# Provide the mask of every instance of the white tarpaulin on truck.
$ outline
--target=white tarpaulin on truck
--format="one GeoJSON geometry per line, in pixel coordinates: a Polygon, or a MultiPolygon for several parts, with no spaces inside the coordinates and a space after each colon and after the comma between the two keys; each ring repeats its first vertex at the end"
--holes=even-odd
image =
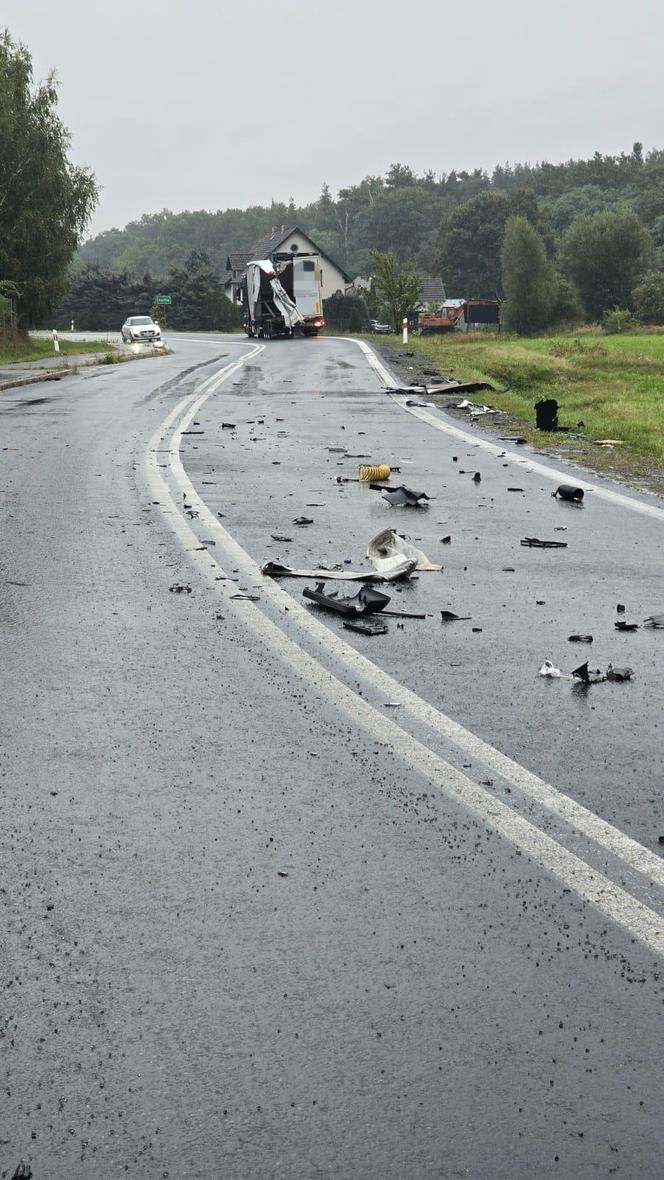
{"type": "Polygon", "coordinates": [[[296,324],[304,322],[304,318],[281,284],[275,272],[274,265],[268,260],[255,260],[247,264],[247,283],[250,307],[253,311],[259,298],[261,279],[261,272],[266,275],[271,286],[273,302],[283,317],[287,327],[292,329],[296,324]]]}

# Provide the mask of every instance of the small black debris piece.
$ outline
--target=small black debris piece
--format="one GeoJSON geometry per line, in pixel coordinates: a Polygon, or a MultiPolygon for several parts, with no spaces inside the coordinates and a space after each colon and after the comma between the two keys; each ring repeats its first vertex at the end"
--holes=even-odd
{"type": "Polygon", "coordinates": [[[624,682],[632,679],[633,675],[633,669],[630,667],[614,667],[609,663],[606,676],[608,681],[615,681],[624,682]]]}
{"type": "Polygon", "coordinates": [[[630,623],[624,620],[619,620],[614,623],[614,628],[622,632],[633,632],[639,629],[639,625],[635,623],[630,623]]]}
{"type": "Polygon", "coordinates": [[[369,636],[379,635],[388,633],[388,627],[378,619],[369,617],[365,619],[345,619],[342,625],[346,628],[369,636]]]}
{"type": "Polygon", "coordinates": [[[277,874],[280,878],[287,878],[289,874],[288,873],[287,871],[283,870],[279,870],[278,869],[277,874]]]}
{"type": "Polygon", "coordinates": [[[385,609],[383,613],[388,616],[421,620],[426,619],[426,613],[389,610],[385,609]]]}
{"type": "Polygon", "coordinates": [[[568,637],[568,642],[579,643],[585,643],[589,644],[593,643],[593,636],[588,634],[573,634],[568,637]]]}
{"type": "Polygon", "coordinates": [[[664,612],[659,614],[650,616],[644,620],[645,625],[655,628],[664,628],[664,612]]]}
{"type": "Polygon", "coordinates": [[[626,608],[624,604],[617,604],[616,609],[617,613],[625,613],[626,608]]]}
{"type": "Polygon", "coordinates": [[[516,572],[514,567],[502,567],[502,572],[516,572]]]}
{"type": "Polygon", "coordinates": [[[584,497],[584,491],[581,487],[565,484],[561,484],[552,495],[568,502],[582,503],[584,497]]]}
{"type": "Polygon", "coordinates": [[[189,594],[193,591],[191,585],[187,584],[175,583],[169,587],[169,591],[178,594],[185,593],[189,594]]]}
{"type": "Polygon", "coordinates": [[[468,620],[472,618],[471,616],[459,616],[455,613],[449,610],[441,609],[441,618],[443,622],[447,622],[468,620]]]}
{"type": "Polygon", "coordinates": [[[481,633],[484,629],[480,627],[474,627],[471,629],[473,633],[481,633]]]}
{"type": "Polygon", "coordinates": [[[451,542],[451,535],[447,535],[441,539],[441,543],[444,544],[450,544],[451,542]]]}
{"type": "Polygon", "coordinates": [[[222,422],[222,429],[232,429],[232,430],[236,429],[236,424],[234,423],[226,422],[222,422]]]}
{"type": "Polygon", "coordinates": [[[319,582],[313,590],[306,586],[303,592],[303,596],[327,609],[350,617],[378,612],[383,610],[391,601],[390,597],[368,586],[363,586],[354,597],[338,598],[338,592],[334,590],[326,593],[324,588],[325,582],[319,582]]]}
{"type": "Polygon", "coordinates": [[[21,1162],[17,1167],[12,1177],[12,1180],[32,1180],[33,1174],[30,1166],[21,1162]]]}
{"type": "Polygon", "coordinates": [[[252,602],[256,602],[260,601],[260,596],[242,592],[231,595],[231,598],[235,600],[247,600],[252,602]]]}
{"type": "Polygon", "coordinates": [[[508,487],[507,490],[509,492],[521,492],[521,493],[525,490],[521,487],[508,487]]]}
{"type": "Polygon", "coordinates": [[[527,445],[527,439],[521,437],[514,439],[515,445],[527,445]]]}
{"type": "Polygon", "coordinates": [[[567,542],[543,540],[532,537],[526,537],[520,541],[521,546],[546,549],[544,548],[567,548],[567,542]]]}
{"type": "Polygon", "coordinates": [[[292,523],[300,527],[305,527],[313,523],[314,523],[313,518],[308,518],[304,516],[299,517],[294,519],[292,523]]]}
{"type": "Polygon", "coordinates": [[[452,459],[453,462],[458,462],[458,456],[453,456],[452,459]]]}
{"type": "Polygon", "coordinates": [[[572,672],[572,676],[587,685],[601,683],[607,678],[597,669],[591,671],[588,666],[588,660],[572,672]]]}
{"type": "Polygon", "coordinates": [[[429,505],[421,503],[422,500],[429,502],[429,496],[423,492],[415,492],[403,485],[390,489],[386,489],[379,486],[382,493],[382,498],[392,507],[426,508],[429,505]]]}
{"type": "Polygon", "coordinates": [[[542,399],[535,404],[537,429],[550,432],[558,430],[558,402],[554,399],[542,399]]]}
{"type": "Polygon", "coordinates": [[[660,835],[658,838],[658,843],[660,846],[664,845],[664,835],[660,835]]]}
{"type": "Polygon", "coordinates": [[[587,661],[572,672],[572,676],[586,683],[591,683],[588,665],[588,661],[587,661]]]}
{"type": "Polygon", "coordinates": [[[285,536],[286,535],[271,534],[273,540],[277,542],[286,543],[292,542],[292,538],[285,536]]]}
{"type": "Polygon", "coordinates": [[[545,600],[536,600],[536,605],[540,606],[542,605],[546,605],[545,600]]]}
{"type": "Polygon", "coordinates": [[[482,482],[481,481],[481,473],[477,472],[473,475],[473,482],[478,483],[482,482]]]}
{"type": "Polygon", "coordinates": [[[206,432],[203,430],[191,430],[182,432],[182,436],[198,435],[202,435],[206,432]]]}

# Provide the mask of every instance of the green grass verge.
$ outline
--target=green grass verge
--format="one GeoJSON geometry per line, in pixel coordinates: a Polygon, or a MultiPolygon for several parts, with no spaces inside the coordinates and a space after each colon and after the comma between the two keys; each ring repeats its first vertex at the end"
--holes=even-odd
{"type": "MultiPolygon", "coordinates": [[[[543,397],[553,397],[559,402],[559,424],[574,428],[582,420],[584,433],[591,439],[621,439],[634,456],[664,464],[664,334],[646,334],[623,336],[597,336],[587,335],[525,339],[456,334],[451,336],[412,339],[407,347],[442,372],[463,380],[486,379],[499,386],[500,394],[486,394],[486,400],[523,422],[525,435],[541,446],[559,446],[563,436],[534,430],[534,403],[543,397]]],[[[394,337],[385,337],[385,342],[394,345],[394,337]]]]}
{"type": "MultiPolygon", "coordinates": [[[[56,356],[52,340],[28,336],[11,341],[0,339],[0,364],[39,360],[56,356]]],[[[100,340],[84,341],[72,341],[60,338],[60,356],[88,354],[92,353],[109,351],[109,344],[100,340]]]]}

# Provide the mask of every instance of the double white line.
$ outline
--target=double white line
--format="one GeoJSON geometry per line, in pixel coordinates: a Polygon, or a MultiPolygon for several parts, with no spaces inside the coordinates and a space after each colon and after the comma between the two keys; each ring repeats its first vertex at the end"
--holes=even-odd
{"type": "Polygon", "coordinates": [[[265,346],[259,345],[211,376],[191,395],[182,400],[169,414],[151,440],[146,458],[147,476],[153,494],[166,508],[167,516],[193,563],[246,626],[300,678],[375,740],[387,744],[401,760],[445,794],[461,803],[467,810],[658,955],[664,954],[664,919],[647,906],[468,777],[380,710],[387,701],[400,703],[407,715],[496,773],[532,800],[654,885],[664,889],[664,863],[657,855],[503,754],[404,687],[316,619],[272,579],[262,577],[259,566],[224,527],[195,490],[184,469],[180,455],[181,438],[209,396],[265,346]],[[216,558],[219,554],[247,577],[261,583],[263,597],[306,640],[374,694],[378,707],[352,688],[310,654],[252,602],[231,599],[235,584],[216,580],[224,571],[216,558]],[[204,534],[215,539],[215,555],[198,549],[200,539],[180,510],[183,500],[196,509],[204,534]],[[156,458],[166,445],[169,455],[169,479],[163,478],[156,458]]]}

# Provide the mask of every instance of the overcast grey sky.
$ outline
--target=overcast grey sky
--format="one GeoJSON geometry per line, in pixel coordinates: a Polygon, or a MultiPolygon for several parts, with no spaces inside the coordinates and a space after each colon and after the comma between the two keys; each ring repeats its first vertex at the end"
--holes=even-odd
{"type": "Polygon", "coordinates": [[[664,147],[664,71],[662,67],[664,8],[660,0],[416,0],[151,0],[119,0],[99,6],[87,0],[3,0],[0,22],[31,49],[37,78],[55,67],[61,83],[60,114],[73,135],[72,158],[93,168],[103,189],[91,230],[95,232],[161,209],[215,209],[295,198],[298,203],[316,198],[325,180],[333,191],[385,170],[395,161],[438,172],[504,162],[550,160],[630,149],[637,138],[647,147],[664,147]]]}

